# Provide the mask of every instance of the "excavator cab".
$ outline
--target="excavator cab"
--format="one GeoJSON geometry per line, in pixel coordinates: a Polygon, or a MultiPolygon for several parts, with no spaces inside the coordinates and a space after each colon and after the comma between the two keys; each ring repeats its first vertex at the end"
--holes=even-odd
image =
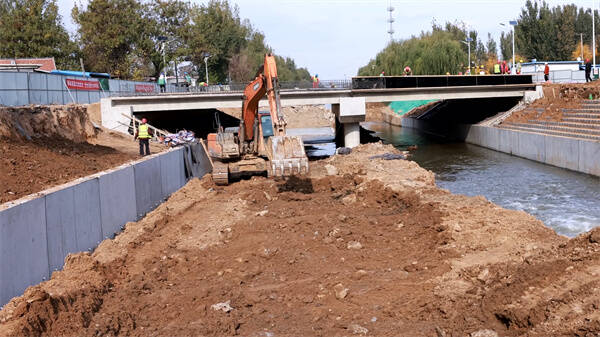
{"type": "Polygon", "coordinates": [[[236,133],[226,132],[220,127],[217,133],[209,134],[207,138],[207,145],[209,154],[213,159],[213,180],[220,185],[227,185],[231,177],[238,176],[264,175],[273,176],[286,176],[307,174],[309,166],[302,139],[297,136],[287,136],[286,131],[286,122],[282,112],[279,94],[279,85],[275,60],[271,54],[266,54],[264,66],[259,69],[255,79],[246,86],[244,92],[240,125],[236,133]],[[269,111],[258,111],[259,101],[267,95],[269,103],[269,111]]]}

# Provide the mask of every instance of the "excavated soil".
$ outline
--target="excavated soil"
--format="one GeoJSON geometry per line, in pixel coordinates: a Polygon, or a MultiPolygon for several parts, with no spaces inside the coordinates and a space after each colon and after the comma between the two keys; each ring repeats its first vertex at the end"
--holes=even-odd
{"type": "Polygon", "coordinates": [[[594,99],[600,98],[600,84],[598,80],[590,83],[580,83],[558,84],[547,83],[543,84],[544,97],[538,99],[521,110],[513,112],[505,121],[516,123],[525,123],[532,120],[541,121],[562,121],[563,115],[562,109],[568,108],[573,109],[580,108],[583,100],[589,99],[590,93],[594,99]]]}
{"type": "Polygon", "coordinates": [[[481,197],[455,195],[435,187],[433,174],[410,161],[377,159],[372,156],[396,152],[390,145],[372,144],[357,147],[351,154],[313,162],[311,177],[282,180],[255,178],[224,187],[216,187],[209,177],[193,180],[140,222],[127,224],[125,231],[113,240],[105,240],[94,252],[69,255],[64,270],[54,273],[51,280],[30,288],[0,310],[0,336],[352,336],[596,336],[600,331],[600,277],[600,230],[570,240],[556,234],[528,214],[500,208],[481,197]]]}
{"type": "MultiPolygon", "coordinates": [[[[85,176],[120,165],[133,159],[139,158],[137,144],[132,139],[101,128],[97,128],[91,123],[86,105],[0,107],[0,162],[3,168],[0,172],[0,204],[85,176]]],[[[153,145],[151,151],[155,152],[162,151],[165,147],[153,145]]]]}

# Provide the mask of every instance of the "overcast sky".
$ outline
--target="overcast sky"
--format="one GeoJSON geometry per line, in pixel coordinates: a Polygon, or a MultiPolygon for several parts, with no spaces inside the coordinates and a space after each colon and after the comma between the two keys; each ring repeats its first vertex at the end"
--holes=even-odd
{"type": "MultiPolygon", "coordinates": [[[[322,79],[341,79],[355,75],[359,67],[368,63],[389,41],[387,20],[389,16],[387,9],[390,4],[390,0],[229,0],[240,7],[240,17],[249,19],[254,27],[265,34],[267,42],[279,55],[292,57],[299,66],[307,67],[312,74],[318,73],[322,79]]],[[[439,23],[459,21],[465,22],[469,29],[477,30],[483,42],[487,40],[488,31],[498,40],[503,27],[498,24],[517,18],[526,0],[504,0],[500,1],[480,0],[431,0],[411,1],[393,0],[395,39],[408,38],[425,30],[430,30],[433,20],[439,23]]],[[[58,0],[63,20],[72,33],[75,29],[70,17],[70,13],[74,3],[87,2],[86,0],[58,0]]],[[[565,1],[549,0],[551,6],[573,3],[579,6],[591,7],[592,1],[565,1]]],[[[201,0],[190,0],[197,3],[206,3],[201,0]]]]}

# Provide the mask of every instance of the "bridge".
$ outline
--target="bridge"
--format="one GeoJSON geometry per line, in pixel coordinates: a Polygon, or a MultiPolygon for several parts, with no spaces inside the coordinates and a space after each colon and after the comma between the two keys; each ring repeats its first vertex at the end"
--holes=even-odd
{"type": "MultiPolygon", "coordinates": [[[[481,99],[522,98],[528,92],[536,91],[536,86],[529,75],[504,75],[498,76],[489,75],[485,76],[421,76],[399,77],[354,77],[351,89],[310,89],[298,90],[294,89],[281,91],[281,106],[317,105],[330,104],[337,120],[344,126],[344,139],[346,146],[352,147],[359,144],[359,123],[365,120],[366,112],[365,103],[417,100],[446,100],[481,99]]],[[[171,111],[241,108],[243,92],[199,93],[184,93],[102,98],[101,103],[102,125],[110,129],[126,133],[128,128],[129,116],[136,114],[171,111]]],[[[268,107],[268,101],[264,98],[258,105],[262,107],[268,107]]]]}

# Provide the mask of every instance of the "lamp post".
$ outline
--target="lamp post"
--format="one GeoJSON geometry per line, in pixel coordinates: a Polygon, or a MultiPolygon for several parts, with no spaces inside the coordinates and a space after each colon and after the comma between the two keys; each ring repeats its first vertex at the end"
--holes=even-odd
{"type": "Polygon", "coordinates": [[[468,64],[469,74],[471,74],[471,65],[470,48],[470,42],[474,41],[473,40],[472,38],[468,37],[467,37],[465,41],[460,41],[463,43],[467,44],[468,46],[468,64]]]}
{"type": "Polygon", "coordinates": [[[162,54],[163,58],[163,69],[160,70],[164,70],[165,67],[166,69],[166,59],[165,55],[166,45],[167,37],[163,36],[159,36],[157,39],[159,40],[157,41],[161,41],[162,54]]]}
{"type": "Polygon", "coordinates": [[[206,81],[207,86],[209,83],[208,71],[207,62],[210,56],[211,56],[210,53],[206,52],[203,54],[204,58],[205,67],[206,81]]]}

